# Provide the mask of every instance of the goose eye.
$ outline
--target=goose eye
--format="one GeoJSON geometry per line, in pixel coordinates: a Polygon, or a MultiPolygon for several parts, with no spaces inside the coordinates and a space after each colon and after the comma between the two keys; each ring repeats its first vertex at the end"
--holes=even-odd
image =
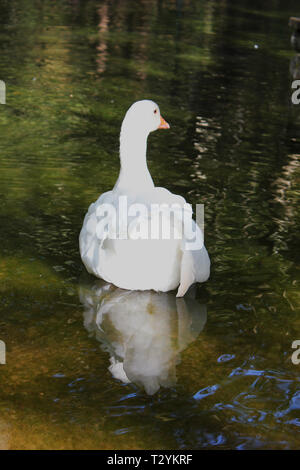
{"type": "Polygon", "coordinates": [[[154,114],[157,114],[157,109],[155,109],[154,112],[154,114]]]}

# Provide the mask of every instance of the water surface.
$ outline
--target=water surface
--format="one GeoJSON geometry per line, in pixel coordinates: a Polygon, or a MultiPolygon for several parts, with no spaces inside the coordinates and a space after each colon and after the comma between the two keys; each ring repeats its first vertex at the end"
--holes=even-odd
{"type": "Polygon", "coordinates": [[[0,365],[0,448],[7,449],[294,449],[299,448],[300,412],[300,366],[291,362],[293,340],[300,340],[299,275],[300,107],[291,104],[291,63],[297,53],[291,49],[288,17],[297,14],[297,1],[132,1],[43,1],[1,1],[0,78],[7,86],[6,104],[0,108],[0,290],[0,337],[7,345],[7,365],[0,365]],[[185,197],[191,204],[205,203],[205,242],[212,261],[211,279],[178,302],[173,293],[166,294],[121,292],[85,275],[78,251],[78,236],[86,209],[101,193],[112,188],[118,175],[118,135],[123,115],[133,101],[145,98],[156,100],[172,129],[150,135],[148,153],[149,167],[155,183],[185,197]]]}

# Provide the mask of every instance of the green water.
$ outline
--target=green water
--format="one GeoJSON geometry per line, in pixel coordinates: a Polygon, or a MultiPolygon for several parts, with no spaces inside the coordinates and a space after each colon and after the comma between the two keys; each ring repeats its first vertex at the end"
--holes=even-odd
{"type": "Polygon", "coordinates": [[[0,56],[0,79],[6,82],[6,105],[0,105],[0,339],[7,344],[6,365],[0,365],[0,449],[297,449],[300,443],[300,366],[291,362],[293,340],[300,340],[299,284],[300,106],[292,105],[290,63],[296,53],[290,48],[289,16],[299,15],[298,0],[179,1],[9,1],[1,1],[0,56]],[[133,101],[145,98],[156,100],[172,129],[150,135],[148,153],[149,167],[155,183],[185,197],[191,204],[205,203],[205,242],[212,261],[211,280],[195,289],[179,304],[173,293],[160,295],[119,292],[85,276],[78,249],[78,236],[86,209],[101,193],[112,188],[119,173],[118,135],[123,115],[133,101]],[[108,369],[114,363],[121,375],[123,362],[132,383],[125,383],[108,369]]]}

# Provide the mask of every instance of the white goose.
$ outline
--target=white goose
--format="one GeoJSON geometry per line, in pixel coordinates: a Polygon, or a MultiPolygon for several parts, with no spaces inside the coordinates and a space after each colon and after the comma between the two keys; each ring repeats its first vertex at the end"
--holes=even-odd
{"type": "Polygon", "coordinates": [[[168,124],[161,116],[158,105],[149,99],[135,102],[128,110],[122,124],[120,136],[120,157],[121,165],[119,177],[113,189],[101,195],[96,202],[91,204],[85,218],[79,239],[81,258],[88,271],[96,276],[121,288],[132,290],[152,290],[166,292],[178,288],[177,296],[181,297],[193,283],[206,281],[210,273],[210,260],[203,243],[203,236],[201,230],[192,218],[192,210],[183,197],[173,194],[165,188],[155,187],[147,166],[146,155],[148,134],[154,130],[170,128],[168,124]],[[192,245],[186,235],[186,231],[181,227],[189,225],[196,236],[197,241],[192,245]],[[163,227],[167,227],[171,227],[170,236],[166,237],[163,227]],[[172,213],[165,210],[159,211],[163,208],[177,207],[172,213]]]}

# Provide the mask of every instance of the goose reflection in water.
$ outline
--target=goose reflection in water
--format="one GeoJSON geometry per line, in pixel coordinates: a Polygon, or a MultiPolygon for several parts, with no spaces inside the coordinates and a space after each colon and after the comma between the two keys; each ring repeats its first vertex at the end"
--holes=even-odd
{"type": "Polygon", "coordinates": [[[189,344],[195,340],[204,327],[207,318],[206,307],[187,295],[183,298],[176,298],[176,293],[157,293],[153,291],[131,291],[118,288],[101,280],[97,280],[88,285],[81,285],[79,291],[80,299],[85,308],[84,317],[84,325],[88,332],[99,340],[103,349],[110,354],[110,365],[109,369],[114,378],[118,379],[125,383],[132,382],[144,388],[147,394],[151,395],[157,392],[160,387],[170,387],[176,384],[176,366],[180,361],[180,354],[189,344]]]}

